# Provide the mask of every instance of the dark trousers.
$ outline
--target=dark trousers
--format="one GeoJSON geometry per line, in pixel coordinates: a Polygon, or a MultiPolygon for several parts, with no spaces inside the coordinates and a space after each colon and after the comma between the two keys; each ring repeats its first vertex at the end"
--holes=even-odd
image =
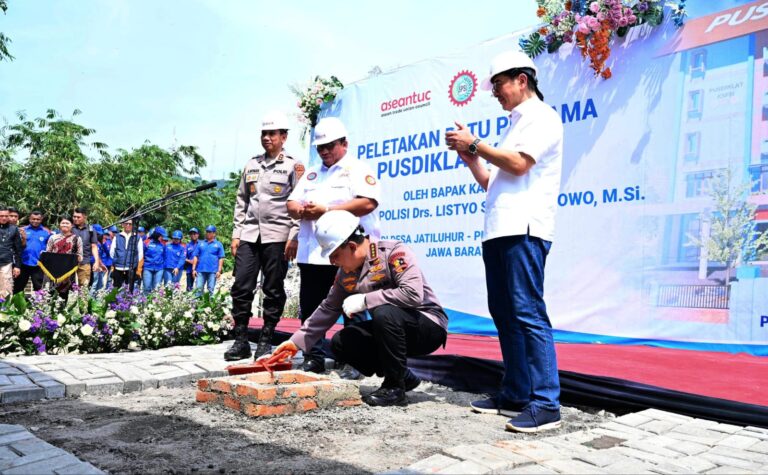
{"type": "MultiPolygon", "coordinates": [[[[302,323],[311,316],[328,294],[333,285],[338,268],[332,265],[325,265],[305,264],[299,263],[300,277],[301,281],[300,288],[299,302],[300,308],[300,318],[302,323]]],[[[324,363],[325,353],[322,348],[322,342],[326,335],[323,336],[316,345],[304,354],[305,360],[315,360],[324,363]]]]}
{"type": "Polygon", "coordinates": [[[280,319],[286,302],[286,296],[284,285],[288,264],[284,257],[285,247],[286,242],[269,243],[263,244],[259,238],[256,243],[241,241],[236,253],[235,272],[235,281],[231,289],[233,304],[232,314],[236,325],[247,325],[252,313],[252,307],[254,296],[254,291],[258,283],[259,272],[263,274],[262,290],[264,294],[263,307],[264,326],[276,326],[280,319]]]}
{"type": "Polygon", "coordinates": [[[364,375],[369,376],[376,374],[385,378],[382,386],[392,388],[399,387],[404,390],[404,379],[407,368],[407,357],[431,354],[446,342],[447,332],[436,323],[415,310],[402,308],[387,304],[369,310],[372,319],[351,325],[336,333],[332,339],[331,348],[336,357],[350,364],[364,375]]]}
{"type": "Polygon", "coordinates": [[[483,256],[485,267],[489,310],[497,329],[504,365],[504,371],[500,398],[511,405],[531,405],[555,410],[559,408],[560,388],[552,329],[543,297],[544,269],[551,242],[527,235],[496,238],[483,243],[483,256]]]}
{"type": "Polygon", "coordinates": [[[36,291],[41,289],[43,285],[44,275],[41,268],[37,266],[30,266],[22,264],[20,268],[20,275],[14,282],[13,294],[23,292],[31,277],[33,289],[36,291]]]}
{"type": "Polygon", "coordinates": [[[113,283],[113,287],[118,289],[122,286],[129,283],[131,276],[136,272],[127,270],[119,270],[115,269],[112,273],[113,283]]]}

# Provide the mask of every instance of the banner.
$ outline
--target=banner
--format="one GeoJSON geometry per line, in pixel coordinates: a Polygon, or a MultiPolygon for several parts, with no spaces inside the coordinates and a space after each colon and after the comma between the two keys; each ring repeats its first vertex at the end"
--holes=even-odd
{"type": "MultiPolygon", "coordinates": [[[[555,238],[546,266],[545,297],[558,341],[639,343],[764,354],[768,336],[768,254],[744,256],[738,268],[727,270],[725,263],[709,260],[702,242],[725,231],[717,227],[718,210],[712,184],[729,171],[732,191],[758,208],[752,225],[762,232],[768,226],[768,66],[768,2],[755,2],[689,21],[681,30],[667,21],[661,28],[637,27],[612,44],[612,80],[598,79],[571,44],[535,58],[545,102],[560,114],[565,128],[564,160],[555,238]]],[[[401,240],[414,249],[425,274],[449,314],[451,332],[496,334],[488,313],[481,245],[486,194],[460,159],[445,146],[445,133],[459,121],[485,142],[496,144],[508,123],[508,116],[489,92],[479,90],[479,82],[487,73],[491,59],[500,52],[518,48],[521,31],[444,57],[430,59],[346,86],[324,115],[339,116],[349,129],[349,153],[369,164],[382,184],[383,196],[377,212],[381,218],[383,238],[401,240]]]]}

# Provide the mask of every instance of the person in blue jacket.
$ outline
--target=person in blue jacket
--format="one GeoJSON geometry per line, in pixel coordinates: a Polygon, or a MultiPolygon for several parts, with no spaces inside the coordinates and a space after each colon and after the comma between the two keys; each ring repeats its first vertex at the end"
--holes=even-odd
{"type": "Polygon", "coordinates": [[[44,275],[41,269],[37,264],[41,252],[45,251],[48,239],[51,235],[51,231],[42,225],[43,215],[41,211],[35,210],[30,213],[29,220],[29,225],[23,228],[26,234],[26,247],[22,250],[21,259],[22,259],[19,277],[14,281],[14,293],[22,292],[31,277],[33,289],[36,291],[42,288],[44,280],[44,275]]]}
{"type": "Polygon", "coordinates": [[[206,240],[199,244],[194,254],[193,265],[193,274],[196,279],[196,291],[200,296],[207,285],[209,294],[213,294],[217,280],[221,275],[225,253],[222,243],[216,239],[216,227],[210,224],[206,229],[206,240]]]}
{"type": "Polygon", "coordinates": [[[148,242],[144,245],[143,284],[143,290],[146,295],[152,292],[162,281],[164,271],[165,257],[165,245],[162,243],[161,238],[167,238],[167,233],[163,227],[157,226],[150,235],[148,242]]]}
{"type": "Polygon", "coordinates": [[[113,260],[110,254],[111,241],[107,239],[106,233],[102,226],[94,223],[93,228],[97,235],[97,249],[101,265],[98,269],[94,268],[93,279],[93,283],[90,290],[91,295],[95,295],[97,291],[108,288],[110,280],[111,268],[113,264],[113,260]]]}
{"type": "Polygon", "coordinates": [[[164,285],[179,283],[181,278],[186,255],[184,245],[180,243],[183,235],[181,230],[175,230],[171,236],[171,242],[165,245],[165,258],[163,282],[164,285]]]}
{"type": "Polygon", "coordinates": [[[186,255],[184,268],[186,273],[186,290],[191,291],[194,287],[194,279],[192,270],[192,266],[194,257],[194,253],[198,246],[199,242],[199,231],[196,227],[192,227],[189,231],[190,240],[186,245],[186,255]]]}

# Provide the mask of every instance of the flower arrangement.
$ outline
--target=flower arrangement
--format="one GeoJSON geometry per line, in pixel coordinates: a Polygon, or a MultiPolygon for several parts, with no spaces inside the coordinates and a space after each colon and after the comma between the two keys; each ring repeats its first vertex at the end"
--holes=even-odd
{"type": "MultiPolygon", "coordinates": [[[[556,51],[565,43],[575,43],[584,58],[589,57],[591,67],[595,73],[605,79],[611,78],[612,73],[606,62],[611,55],[610,42],[615,35],[622,37],[633,27],[644,24],[657,27],[663,20],[663,5],[661,0],[537,0],[538,7],[537,16],[542,19],[544,24],[536,31],[520,40],[520,48],[533,59],[545,51],[552,53],[556,51]]],[[[676,25],[681,27],[685,13],[685,0],[674,3],[668,3],[672,8],[672,15],[676,25]]]]}
{"type": "Polygon", "coordinates": [[[303,143],[309,130],[317,124],[319,112],[323,103],[333,101],[337,94],[344,86],[337,77],[332,76],[328,79],[316,76],[312,82],[306,87],[301,89],[295,86],[291,87],[292,92],[298,97],[297,106],[301,110],[297,116],[299,120],[304,126],[301,137],[303,143]]]}
{"type": "Polygon", "coordinates": [[[126,288],[99,293],[94,299],[83,289],[74,288],[66,305],[57,295],[46,290],[36,291],[28,302],[20,293],[6,302],[0,302],[0,355],[17,354],[49,354],[111,352],[136,349],[155,349],[175,345],[199,345],[219,342],[231,329],[231,299],[228,294],[204,295],[199,298],[176,287],[160,288],[146,297],[139,291],[129,292],[126,288]]]}

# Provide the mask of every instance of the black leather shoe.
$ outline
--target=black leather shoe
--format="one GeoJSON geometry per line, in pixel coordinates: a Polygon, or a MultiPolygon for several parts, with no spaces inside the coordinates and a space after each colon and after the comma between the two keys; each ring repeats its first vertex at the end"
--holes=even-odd
{"type": "Polygon", "coordinates": [[[232,361],[250,358],[251,354],[251,350],[250,345],[247,339],[238,338],[230,348],[225,352],[224,357],[225,361],[232,361]]]}
{"type": "Polygon", "coordinates": [[[262,327],[256,349],[253,356],[255,360],[263,355],[271,353],[272,347],[271,343],[274,332],[274,326],[266,326],[262,327]]]}
{"type": "Polygon", "coordinates": [[[410,369],[407,369],[404,379],[404,386],[406,392],[411,391],[418,387],[422,381],[419,377],[414,374],[410,369]]]}
{"type": "Polygon", "coordinates": [[[350,380],[356,380],[361,379],[362,376],[360,372],[349,364],[344,364],[341,369],[338,370],[338,374],[341,379],[350,380]]]}
{"type": "Polygon", "coordinates": [[[363,396],[363,401],[370,406],[378,406],[382,407],[391,406],[403,406],[407,405],[407,398],[404,390],[400,388],[387,388],[381,387],[372,393],[364,397],[363,396]]]}
{"type": "Polygon", "coordinates": [[[302,366],[302,370],[306,372],[312,372],[316,373],[321,374],[325,372],[325,367],[324,362],[318,361],[320,360],[311,359],[305,361],[302,366]]]}

